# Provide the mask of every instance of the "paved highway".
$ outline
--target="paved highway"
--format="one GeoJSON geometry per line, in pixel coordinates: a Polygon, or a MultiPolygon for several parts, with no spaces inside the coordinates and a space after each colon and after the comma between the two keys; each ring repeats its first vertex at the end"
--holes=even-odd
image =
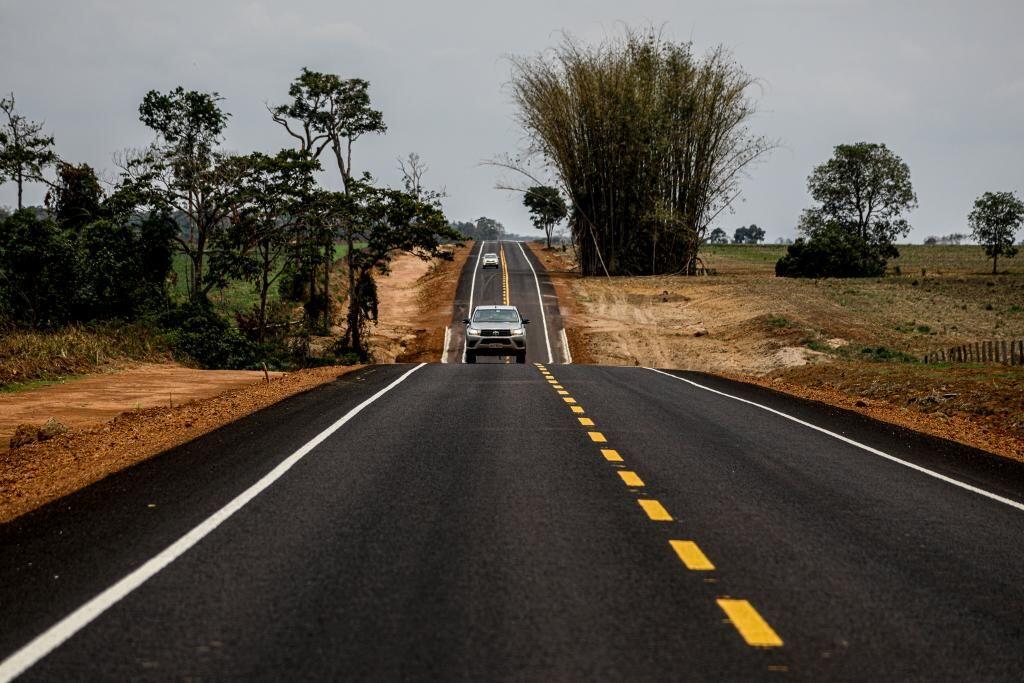
{"type": "MultiPolygon", "coordinates": [[[[982,453],[770,391],[694,373],[568,365],[546,359],[540,325],[531,326],[530,364],[460,364],[455,350],[444,364],[372,367],[288,400],[107,479],[0,528],[0,680],[136,679],[815,680],[1019,680],[1024,670],[1024,467],[982,453]]],[[[511,301],[537,320],[540,305],[529,265],[517,244],[504,243],[511,301]]],[[[490,273],[477,279],[474,303],[500,296],[490,273]]],[[[561,324],[551,315],[549,334],[561,324]]]]}

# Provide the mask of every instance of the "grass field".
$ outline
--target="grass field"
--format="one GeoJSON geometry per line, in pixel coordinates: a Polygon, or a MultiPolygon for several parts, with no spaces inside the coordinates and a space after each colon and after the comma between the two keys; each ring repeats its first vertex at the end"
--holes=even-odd
{"type": "MultiPolygon", "coordinates": [[[[991,275],[991,261],[979,245],[897,245],[901,257],[889,260],[887,273],[914,276],[945,274],[964,274],[991,275]]],[[[758,271],[773,272],[776,261],[786,253],[786,245],[765,244],[761,245],[731,245],[706,245],[700,255],[707,266],[723,273],[758,271]]],[[[998,268],[1000,273],[1015,274],[1024,273],[1024,253],[1014,259],[999,259],[998,268]]]]}
{"type": "MultiPolygon", "coordinates": [[[[211,291],[209,298],[218,310],[230,319],[234,318],[234,313],[250,313],[258,304],[258,292],[254,284],[241,280],[233,280],[224,288],[211,291]]],[[[188,294],[187,276],[189,261],[184,254],[179,253],[174,256],[172,268],[175,280],[171,293],[173,301],[180,302],[187,300],[188,294]]],[[[336,262],[347,254],[347,244],[335,244],[334,257],[336,262]]],[[[278,288],[274,285],[269,292],[269,302],[273,303],[279,300],[278,288]]]]}

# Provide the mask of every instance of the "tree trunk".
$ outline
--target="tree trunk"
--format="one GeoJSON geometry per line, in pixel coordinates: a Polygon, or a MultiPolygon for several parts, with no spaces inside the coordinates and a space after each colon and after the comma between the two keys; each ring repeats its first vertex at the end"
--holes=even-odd
{"type": "Polygon", "coordinates": [[[997,266],[998,254],[997,254],[993,256],[993,265],[992,274],[995,275],[997,274],[997,266]]]}
{"type": "Polygon", "coordinates": [[[325,332],[329,333],[331,318],[330,310],[331,306],[329,293],[330,289],[330,276],[333,264],[333,239],[328,239],[325,249],[325,267],[323,279],[324,313],[324,326],[325,332]]]}
{"type": "Polygon", "coordinates": [[[353,326],[358,327],[358,294],[355,287],[354,258],[354,242],[351,227],[346,232],[346,244],[347,248],[346,261],[348,285],[349,317],[347,335],[349,339],[349,345],[358,353],[362,354],[361,342],[358,331],[353,326]],[[355,316],[353,319],[353,311],[355,311],[355,316]]]}
{"type": "Polygon", "coordinates": [[[17,206],[19,211],[23,209],[23,183],[24,181],[21,169],[19,167],[16,174],[17,192],[17,206]]]}
{"type": "Polygon", "coordinates": [[[261,275],[260,300],[259,307],[258,330],[258,343],[263,344],[265,340],[266,322],[266,314],[268,291],[270,286],[268,275],[268,265],[265,259],[261,275]]]}

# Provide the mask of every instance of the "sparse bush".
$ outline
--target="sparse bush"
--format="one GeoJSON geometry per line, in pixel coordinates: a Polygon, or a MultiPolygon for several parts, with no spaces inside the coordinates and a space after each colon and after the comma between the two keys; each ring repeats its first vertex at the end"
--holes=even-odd
{"type": "Polygon", "coordinates": [[[860,354],[867,360],[881,362],[887,362],[892,361],[914,363],[917,359],[901,351],[894,351],[882,346],[876,347],[863,347],[860,354]]]}

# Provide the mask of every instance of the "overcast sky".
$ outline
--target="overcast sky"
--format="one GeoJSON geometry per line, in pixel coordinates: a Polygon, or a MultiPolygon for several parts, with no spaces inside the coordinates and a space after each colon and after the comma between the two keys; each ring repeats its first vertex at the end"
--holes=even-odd
{"type": "MultiPolygon", "coordinates": [[[[152,134],[138,122],[137,107],[146,90],[176,87],[218,91],[232,116],[225,145],[233,151],[276,151],[290,141],[268,118],[263,104],[284,102],[288,85],[302,67],[370,80],[372,101],[384,113],[388,134],[359,141],[354,164],[387,184],[399,184],[395,158],[416,150],[429,165],[426,184],[447,189],[446,212],[455,221],[494,216],[515,233],[532,231],[518,196],[494,189],[500,173],[479,163],[522,146],[507,88],[509,55],[533,54],[557,42],[561,29],[595,42],[626,24],[663,26],[667,37],[693,42],[698,52],[723,43],[762,85],[751,93],[760,103],[753,130],[782,143],[769,159],[752,170],[734,214],[719,221],[728,232],[752,221],[766,229],[769,239],[792,235],[800,210],[809,204],[805,180],[814,165],[828,159],[834,144],[864,140],[885,142],[909,164],[921,207],[911,217],[913,240],[966,229],[966,215],[975,197],[985,190],[1024,190],[1024,40],[1024,1],[733,0],[698,1],[608,0],[496,2],[345,0],[271,2],[107,0],[0,0],[0,92],[15,92],[21,113],[46,123],[62,158],[110,171],[114,151],[148,143],[152,134]]],[[[0,186],[0,205],[15,203],[14,185],[0,186]]],[[[41,189],[27,190],[27,201],[41,202],[41,189]]]]}

